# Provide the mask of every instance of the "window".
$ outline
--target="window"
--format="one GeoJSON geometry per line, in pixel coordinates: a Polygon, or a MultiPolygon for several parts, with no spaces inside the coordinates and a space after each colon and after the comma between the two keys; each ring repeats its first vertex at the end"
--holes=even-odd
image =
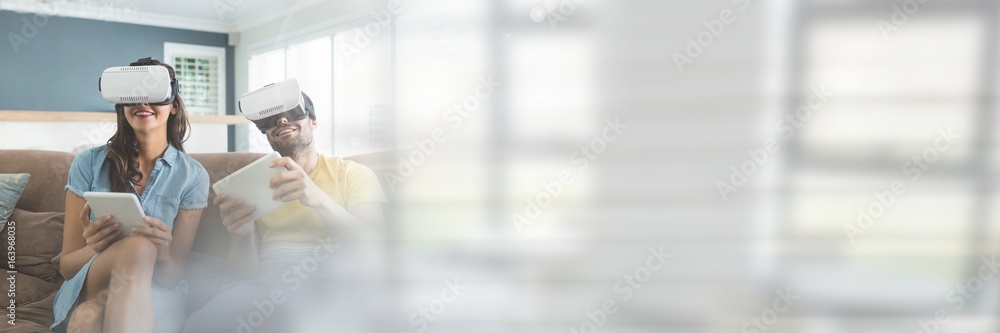
{"type": "Polygon", "coordinates": [[[225,94],[226,48],[172,43],[164,43],[165,62],[174,68],[178,82],[179,92],[183,99],[188,114],[203,115],[224,115],[227,109],[225,94]]]}
{"type": "MultiPolygon", "coordinates": [[[[621,249],[619,242],[585,234],[576,222],[582,219],[588,228],[597,225],[591,216],[602,185],[592,176],[597,165],[584,172],[570,162],[573,151],[601,135],[607,116],[601,108],[601,35],[588,24],[566,24],[554,30],[546,23],[531,22],[527,14],[543,1],[496,2],[455,0],[435,2],[403,2],[401,14],[393,17],[392,28],[378,28],[365,11],[362,19],[329,34],[332,45],[332,153],[343,156],[389,151],[391,162],[367,166],[380,171],[393,207],[386,223],[389,250],[386,262],[400,285],[396,298],[406,301],[423,299],[422,292],[439,280],[468,268],[452,259],[456,257],[505,261],[529,253],[540,261],[525,265],[514,263],[481,267],[469,275],[507,278],[512,269],[541,279],[514,285],[495,283],[483,298],[494,308],[543,307],[559,297],[548,290],[555,289],[578,295],[607,289],[607,282],[587,277],[590,268],[568,268],[561,263],[568,253],[582,250],[592,238],[599,238],[601,249],[621,249]],[[524,215],[529,203],[565,170],[573,174],[574,184],[561,189],[559,200],[526,229],[527,249],[513,235],[512,212],[524,215]],[[535,295],[526,300],[514,296],[528,291],[535,295]]],[[[250,52],[250,89],[288,77],[294,64],[289,46],[250,52]]],[[[472,327],[493,327],[491,319],[470,319],[457,324],[472,327]]],[[[621,262],[620,258],[610,255],[592,259],[595,267],[621,262]]],[[[551,322],[543,313],[523,317],[534,325],[551,322]]],[[[585,10],[595,10],[594,2],[585,2],[574,22],[579,22],[585,10]]],[[[597,173],[618,172],[619,167],[597,173]]]]}
{"type": "MultiPolygon", "coordinates": [[[[944,293],[930,286],[956,284],[973,275],[984,250],[985,233],[991,228],[988,204],[995,187],[985,191],[977,182],[984,177],[978,170],[989,170],[990,152],[976,142],[989,142],[991,133],[980,124],[994,118],[981,79],[987,68],[987,47],[993,47],[989,22],[996,19],[990,6],[982,2],[956,1],[953,7],[924,6],[905,26],[885,37],[873,23],[889,19],[891,2],[805,2],[796,27],[793,95],[784,106],[787,114],[806,104],[816,88],[835,92],[835,96],[805,119],[788,142],[786,176],[774,189],[783,203],[783,239],[815,239],[810,245],[784,243],[790,267],[786,277],[843,311],[862,305],[880,304],[887,309],[914,309],[914,314],[923,315],[923,309],[939,305],[944,293]],[[905,166],[916,155],[927,156],[928,148],[937,151],[918,177],[905,166]],[[945,150],[934,146],[941,130],[960,134],[945,150]],[[886,196],[893,181],[902,182],[907,190],[903,194],[886,196]]],[[[995,311],[988,303],[976,302],[977,311],[995,311]]]]}
{"type": "MultiPolygon", "coordinates": [[[[282,81],[292,77],[297,79],[303,92],[308,95],[313,102],[319,125],[313,134],[317,149],[321,154],[333,155],[333,131],[334,121],[331,103],[332,99],[331,60],[331,37],[325,36],[299,42],[280,48],[257,53],[250,57],[248,78],[249,90],[257,89],[271,83],[282,81]]],[[[251,124],[249,134],[250,152],[272,152],[265,136],[251,124]]]]}
{"type": "Polygon", "coordinates": [[[339,155],[349,156],[388,150],[395,147],[395,117],[392,102],[392,90],[386,87],[391,87],[392,73],[391,40],[389,31],[383,31],[361,47],[355,46],[360,34],[365,34],[360,28],[338,32],[334,36],[334,81],[333,91],[334,95],[334,151],[339,155]]]}
{"type": "MultiPolygon", "coordinates": [[[[302,89],[313,101],[316,108],[319,126],[315,133],[317,148],[322,154],[348,156],[387,151],[396,148],[396,117],[393,105],[392,76],[392,29],[386,28],[373,36],[358,36],[365,33],[362,27],[368,21],[359,21],[336,29],[293,40],[283,47],[258,50],[250,57],[248,75],[249,90],[290,78],[297,78],[302,89]],[[366,43],[357,45],[358,38],[366,38],[366,43]]],[[[265,136],[250,127],[249,136],[250,151],[259,152],[272,151],[265,136]]]]}

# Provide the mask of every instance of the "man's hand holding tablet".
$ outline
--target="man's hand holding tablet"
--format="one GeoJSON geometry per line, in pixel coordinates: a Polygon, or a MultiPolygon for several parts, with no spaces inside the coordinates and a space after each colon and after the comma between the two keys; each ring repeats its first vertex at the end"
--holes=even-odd
{"type": "Polygon", "coordinates": [[[272,199],[279,200],[283,202],[289,202],[297,200],[307,207],[314,208],[322,204],[323,200],[328,197],[319,187],[315,185],[303,168],[292,159],[288,157],[282,157],[271,162],[269,166],[283,169],[271,179],[269,185],[273,190],[272,199]]]}
{"type": "Polygon", "coordinates": [[[247,238],[253,235],[253,223],[249,223],[254,221],[253,216],[256,207],[251,205],[245,205],[242,199],[230,199],[226,193],[218,193],[213,202],[213,203],[219,206],[220,212],[222,216],[222,221],[228,232],[232,235],[247,238]]]}
{"type": "Polygon", "coordinates": [[[272,166],[272,162],[281,158],[278,153],[272,152],[213,184],[213,189],[217,195],[213,203],[219,206],[220,212],[223,218],[223,222],[230,234],[242,237],[248,237],[254,234],[252,221],[288,203],[273,198],[273,191],[268,184],[272,178],[283,170],[272,166]]]}

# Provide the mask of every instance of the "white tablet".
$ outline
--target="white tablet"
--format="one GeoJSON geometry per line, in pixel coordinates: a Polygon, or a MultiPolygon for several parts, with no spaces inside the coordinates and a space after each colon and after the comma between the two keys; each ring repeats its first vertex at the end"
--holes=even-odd
{"type": "Polygon", "coordinates": [[[143,219],[145,216],[140,203],[136,195],[129,193],[95,192],[85,192],[84,197],[90,205],[92,213],[98,219],[106,215],[110,215],[113,217],[111,223],[117,222],[121,224],[121,233],[118,238],[122,238],[129,235],[133,228],[149,226],[143,219]]]}
{"type": "Polygon", "coordinates": [[[269,182],[274,175],[283,170],[283,168],[269,168],[270,163],[281,156],[276,152],[271,152],[239,170],[216,182],[212,187],[216,194],[226,193],[229,198],[242,200],[245,205],[252,205],[256,207],[252,217],[254,220],[273,211],[288,203],[272,199],[273,191],[269,186],[269,182]]]}

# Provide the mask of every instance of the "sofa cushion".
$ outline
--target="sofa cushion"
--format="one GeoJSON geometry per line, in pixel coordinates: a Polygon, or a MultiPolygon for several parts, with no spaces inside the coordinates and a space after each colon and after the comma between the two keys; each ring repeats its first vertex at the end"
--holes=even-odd
{"type": "Polygon", "coordinates": [[[31,175],[22,173],[23,174],[0,174],[0,229],[3,229],[18,201],[31,175]]]}
{"type": "Polygon", "coordinates": [[[58,284],[46,282],[17,272],[16,277],[16,294],[14,298],[16,303],[16,317],[15,326],[11,326],[6,322],[7,316],[0,326],[0,332],[49,332],[48,328],[54,320],[52,308],[54,299],[58,289],[58,284]]]}
{"type": "MultiPolygon", "coordinates": [[[[51,294],[56,292],[61,284],[44,281],[35,277],[23,273],[17,272],[15,276],[16,295],[13,297],[18,307],[40,301],[46,298],[51,294]]],[[[5,281],[6,285],[10,281],[5,281]]],[[[51,310],[51,304],[48,304],[50,308],[51,310]]],[[[9,277],[9,272],[7,276],[9,277]]]]}
{"type": "Polygon", "coordinates": [[[11,217],[11,223],[15,223],[16,258],[15,259],[16,271],[29,275],[50,283],[61,283],[63,280],[56,266],[50,261],[61,252],[63,228],[64,213],[44,212],[46,213],[31,212],[19,209],[15,209],[11,217]]]}
{"type": "Polygon", "coordinates": [[[63,212],[65,208],[65,188],[70,167],[75,156],[73,153],[36,150],[0,150],[0,173],[26,173],[31,174],[31,178],[24,190],[15,208],[36,212],[63,212]]]}

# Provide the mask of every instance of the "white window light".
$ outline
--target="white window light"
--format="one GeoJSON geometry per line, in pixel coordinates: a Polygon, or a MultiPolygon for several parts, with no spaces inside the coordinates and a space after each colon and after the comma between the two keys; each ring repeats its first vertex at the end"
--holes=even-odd
{"type": "Polygon", "coordinates": [[[179,85],[179,90],[189,114],[204,115],[225,115],[227,110],[226,91],[226,48],[174,43],[164,43],[164,62],[174,67],[179,85]]]}

